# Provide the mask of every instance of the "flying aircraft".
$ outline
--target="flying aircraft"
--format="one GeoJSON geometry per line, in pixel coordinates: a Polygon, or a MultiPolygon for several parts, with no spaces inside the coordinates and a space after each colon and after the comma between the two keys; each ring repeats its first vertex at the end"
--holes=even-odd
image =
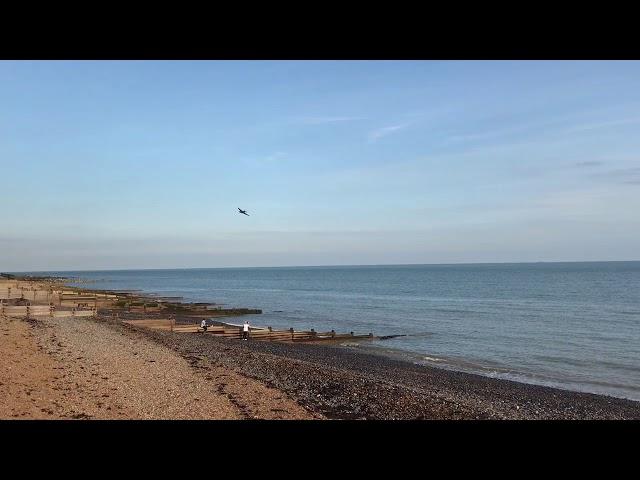
{"type": "Polygon", "coordinates": [[[238,207],[239,213],[249,216],[246,212],[246,211],[239,208],[238,207]]]}

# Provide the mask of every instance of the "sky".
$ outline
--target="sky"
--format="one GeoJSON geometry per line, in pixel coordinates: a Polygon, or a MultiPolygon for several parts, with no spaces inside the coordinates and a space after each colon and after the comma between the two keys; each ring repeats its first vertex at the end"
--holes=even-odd
{"type": "Polygon", "coordinates": [[[0,61],[0,271],[436,263],[640,260],[640,61],[0,61]],[[250,216],[239,215],[237,208],[246,209],[250,216]]]}

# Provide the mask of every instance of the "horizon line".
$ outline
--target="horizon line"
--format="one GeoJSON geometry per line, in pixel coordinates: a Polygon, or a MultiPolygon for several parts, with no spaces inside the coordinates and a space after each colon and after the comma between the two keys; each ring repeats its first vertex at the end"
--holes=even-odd
{"type": "Polygon", "coordinates": [[[388,264],[337,264],[315,265],[291,265],[269,266],[237,266],[215,267],[181,267],[159,268],[125,268],[103,269],[81,269],[59,270],[36,270],[14,271],[5,271],[0,273],[15,274],[42,273],[87,272],[122,271],[152,271],[175,270],[201,270],[224,269],[258,269],[281,268],[322,268],[345,267],[369,267],[434,266],[473,265],[494,265],[535,264],[546,263],[550,264],[573,263],[621,263],[640,262],[640,260],[580,260],[576,261],[538,261],[516,262],[457,262],[435,263],[402,263],[398,264],[394,263],[388,264]]]}

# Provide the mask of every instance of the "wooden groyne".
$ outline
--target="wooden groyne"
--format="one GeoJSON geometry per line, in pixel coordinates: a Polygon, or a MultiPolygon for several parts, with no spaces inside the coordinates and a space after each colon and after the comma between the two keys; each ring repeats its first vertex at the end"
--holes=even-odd
{"type": "Polygon", "coordinates": [[[96,316],[97,312],[95,308],[83,309],[78,309],[74,308],[70,309],[59,309],[51,305],[29,305],[21,306],[0,304],[0,315],[11,317],[24,317],[28,318],[50,316],[48,317],[88,316],[96,316]]]}
{"type": "Polygon", "coordinates": [[[228,308],[212,303],[188,303],[177,301],[178,297],[157,297],[141,294],[136,291],[117,291],[95,290],[64,285],[64,279],[43,277],[20,277],[8,274],[0,274],[0,305],[8,307],[7,312],[15,316],[20,316],[36,312],[43,315],[44,309],[34,308],[28,312],[26,308],[12,308],[16,307],[32,307],[44,305],[51,307],[48,314],[53,315],[61,311],[76,312],[93,311],[95,316],[100,309],[105,313],[116,311],[121,312],[149,314],[166,314],[197,318],[233,316],[262,313],[261,309],[237,308],[228,308]]]}
{"type": "Polygon", "coordinates": [[[0,279],[0,315],[10,317],[24,317],[28,318],[37,317],[96,316],[99,303],[98,297],[92,295],[76,295],[70,300],[65,290],[57,288],[50,284],[40,281],[27,281],[5,277],[0,279]]]}
{"type": "MultiPolygon", "coordinates": [[[[66,286],[59,278],[49,279],[40,276],[36,279],[1,275],[0,280],[0,315],[16,317],[59,316],[94,316],[102,315],[111,316],[131,325],[158,330],[167,330],[179,333],[203,333],[223,338],[242,338],[243,326],[217,321],[205,330],[199,324],[203,320],[210,324],[213,318],[263,313],[260,309],[238,308],[225,308],[214,303],[185,303],[177,301],[176,297],[154,297],[140,294],[134,291],[105,291],[66,286]]],[[[281,330],[265,327],[250,326],[249,339],[261,341],[298,342],[361,340],[378,339],[371,333],[357,336],[354,332],[344,333],[337,333],[333,330],[326,332],[318,332],[313,329],[297,331],[293,329],[281,330]]]]}
{"type": "MultiPolygon", "coordinates": [[[[326,332],[317,332],[313,329],[306,331],[297,331],[292,328],[285,330],[278,330],[271,327],[257,327],[251,326],[249,336],[250,340],[267,341],[292,342],[336,341],[353,340],[369,340],[377,338],[371,333],[363,335],[356,335],[352,332],[346,333],[337,333],[333,330],[326,332]]],[[[177,333],[202,333],[222,338],[242,338],[243,329],[242,325],[237,325],[221,322],[217,325],[208,326],[206,331],[198,324],[186,324],[178,323],[172,318],[155,318],[153,319],[137,319],[125,320],[122,322],[134,326],[158,330],[171,331],[177,333]]]]}

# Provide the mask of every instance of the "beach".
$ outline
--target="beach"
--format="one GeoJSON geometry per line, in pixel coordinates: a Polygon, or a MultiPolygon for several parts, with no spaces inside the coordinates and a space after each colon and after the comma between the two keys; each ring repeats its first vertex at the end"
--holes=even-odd
{"type": "Polygon", "coordinates": [[[70,285],[86,288],[143,292],[150,295],[178,297],[187,302],[215,302],[216,306],[259,309],[262,313],[247,317],[253,324],[281,330],[310,330],[368,335],[388,338],[364,343],[363,348],[398,352],[411,360],[442,368],[577,391],[606,395],[640,401],[640,262],[601,262],[595,263],[370,266],[336,267],[143,270],[52,273],[78,279],[70,285]]]}
{"type": "Polygon", "coordinates": [[[192,355],[182,355],[136,332],[103,323],[99,320],[68,317],[32,320],[0,317],[1,332],[0,355],[5,366],[0,373],[0,418],[5,419],[268,419],[311,419],[316,417],[281,392],[229,369],[192,355]]]}
{"type": "Polygon", "coordinates": [[[0,317],[2,337],[0,352],[7,366],[0,374],[0,418],[9,419],[348,419],[640,419],[640,403],[611,397],[566,391],[435,368],[333,345],[303,344],[248,341],[216,337],[205,334],[186,334],[146,329],[124,324],[110,314],[93,317],[71,317],[28,319],[0,317]]]}

